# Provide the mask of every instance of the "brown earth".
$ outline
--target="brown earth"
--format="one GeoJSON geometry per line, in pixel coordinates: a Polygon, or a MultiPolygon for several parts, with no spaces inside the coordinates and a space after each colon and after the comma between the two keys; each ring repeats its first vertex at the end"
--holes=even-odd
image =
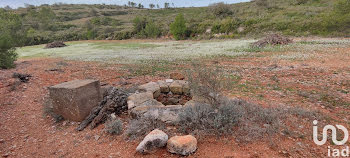
{"type": "MultiPolygon", "coordinates": [[[[108,65],[101,63],[73,61],[67,61],[62,59],[42,58],[19,60],[15,69],[7,70],[0,70],[0,155],[6,157],[179,157],[168,153],[165,148],[150,155],[138,155],[135,150],[140,140],[127,141],[125,135],[117,136],[111,136],[103,132],[103,124],[93,130],[87,129],[81,132],[75,130],[79,123],[66,121],[55,124],[52,118],[43,116],[43,108],[44,98],[48,92],[47,87],[66,81],[77,79],[99,79],[101,82],[120,87],[130,87],[165,78],[161,77],[141,76],[122,79],[126,72],[120,69],[122,65],[108,65]],[[24,73],[32,75],[28,83],[19,83],[11,76],[15,72],[24,73]],[[122,84],[126,79],[129,85],[122,84]]],[[[248,100],[266,107],[275,106],[298,106],[308,109],[321,111],[323,115],[327,115],[334,122],[349,127],[350,113],[348,106],[350,102],[350,48],[337,48],[331,50],[338,52],[334,54],[321,52],[322,59],[311,59],[299,61],[292,61],[282,60],[276,61],[270,58],[272,52],[265,52],[261,53],[263,57],[240,57],[232,59],[221,58],[215,60],[215,64],[219,64],[242,74],[241,79],[237,81],[237,85],[228,95],[248,100]]],[[[315,145],[312,141],[312,120],[305,120],[298,123],[294,132],[301,132],[303,136],[297,137],[292,135],[278,136],[248,143],[236,142],[233,136],[196,136],[198,140],[198,152],[188,157],[326,157],[328,147],[315,145]]],[[[127,116],[122,116],[125,129],[128,120],[127,116]]]]}

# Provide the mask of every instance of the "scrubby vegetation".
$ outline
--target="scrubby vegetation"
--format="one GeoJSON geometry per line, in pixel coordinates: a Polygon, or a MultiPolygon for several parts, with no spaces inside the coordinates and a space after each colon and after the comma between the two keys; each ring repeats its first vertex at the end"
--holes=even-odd
{"type": "MultiPolygon", "coordinates": [[[[186,8],[170,8],[168,4],[162,9],[144,9],[136,4],[123,6],[109,5],[74,5],[66,4],[44,5],[36,7],[28,4],[25,8],[21,8],[7,11],[18,15],[19,19],[25,26],[26,37],[25,45],[32,45],[57,41],[65,41],[95,39],[113,39],[144,38],[155,38],[172,34],[175,39],[196,38],[196,39],[219,38],[236,38],[248,36],[257,36],[265,34],[267,32],[278,32],[284,35],[301,36],[315,35],[328,36],[347,36],[349,33],[349,0],[343,0],[330,1],[322,0],[290,0],[286,1],[278,0],[256,0],[251,2],[232,4],[217,3],[208,7],[186,8]]],[[[152,8],[156,6],[152,4],[152,8]]]]}
{"type": "MultiPolygon", "coordinates": [[[[224,96],[224,92],[231,90],[235,83],[227,70],[221,67],[211,68],[202,64],[195,64],[189,69],[187,77],[190,82],[191,91],[197,100],[194,105],[186,105],[179,114],[179,121],[174,124],[176,131],[185,134],[193,134],[200,135],[204,134],[225,135],[231,135],[235,136],[236,140],[240,142],[249,142],[271,137],[276,134],[290,131],[292,127],[288,124],[291,122],[297,122],[301,120],[306,120],[311,121],[315,119],[322,119],[318,112],[314,111],[310,111],[299,107],[264,107],[239,99],[234,99],[224,96]]],[[[135,138],[143,136],[152,130],[156,128],[168,130],[163,122],[147,115],[137,119],[131,120],[127,130],[127,135],[131,138],[135,138]]]]}
{"type": "Polygon", "coordinates": [[[116,118],[112,119],[109,119],[105,124],[105,128],[104,130],[110,134],[114,135],[118,135],[122,133],[123,129],[123,124],[121,120],[122,119],[116,118]]]}
{"type": "Polygon", "coordinates": [[[21,37],[23,37],[23,35],[21,31],[22,25],[19,16],[8,12],[6,10],[0,9],[0,61],[0,69],[5,69],[12,68],[15,66],[14,62],[17,58],[17,54],[15,51],[15,47],[20,45],[21,43],[21,37]]]}

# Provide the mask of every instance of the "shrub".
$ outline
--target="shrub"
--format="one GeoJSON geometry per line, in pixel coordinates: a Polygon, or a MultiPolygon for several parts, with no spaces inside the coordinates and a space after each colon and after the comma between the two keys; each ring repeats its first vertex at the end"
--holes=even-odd
{"type": "Polygon", "coordinates": [[[225,17],[233,14],[232,10],[231,9],[230,5],[226,4],[222,2],[218,3],[216,3],[210,6],[210,8],[211,12],[215,15],[213,16],[220,17],[225,17]]]}
{"type": "Polygon", "coordinates": [[[246,141],[251,141],[248,139],[253,138],[259,139],[263,137],[263,135],[268,134],[274,134],[278,132],[279,127],[279,123],[278,110],[275,110],[267,108],[262,108],[260,105],[252,104],[242,100],[234,100],[223,97],[220,100],[220,106],[216,108],[209,104],[198,104],[194,106],[189,106],[185,107],[183,111],[180,115],[179,130],[184,133],[191,133],[197,131],[204,131],[205,133],[222,134],[232,134],[236,135],[238,139],[246,141]],[[249,134],[249,136],[251,138],[247,139],[249,134]]]}
{"type": "Polygon", "coordinates": [[[105,124],[105,126],[104,130],[110,134],[117,135],[121,134],[123,130],[123,125],[122,121],[118,118],[114,118],[116,119],[112,119],[108,120],[105,124]]]}
{"type": "Polygon", "coordinates": [[[14,62],[17,58],[17,54],[15,51],[15,47],[20,45],[22,44],[23,34],[21,30],[22,28],[22,23],[20,19],[20,17],[5,10],[1,9],[0,10],[0,62],[0,69],[5,69],[12,68],[15,66],[14,62]]]}
{"type": "Polygon", "coordinates": [[[126,135],[131,139],[133,139],[144,136],[153,130],[156,129],[164,130],[165,128],[165,123],[159,120],[157,120],[152,117],[140,117],[142,118],[131,120],[129,123],[128,127],[126,131],[126,135]]]}
{"type": "Polygon", "coordinates": [[[150,21],[146,24],[144,31],[145,36],[148,37],[155,38],[159,37],[161,33],[160,29],[154,22],[150,21]]]}
{"type": "Polygon", "coordinates": [[[10,48],[12,49],[4,50],[0,50],[0,69],[6,69],[15,67],[14,61],[17,59],[17,53],[15,52],[15,48],[10,48]]]}
{"type": "Polygon", "coordinates": [[[327,32],[337,32],[350,33],[350,1],[348,0],[339,0],[336,4],[333,10],[330,14],[325,16],[323,22],[324,20],[324,24],[323,25],[325,26],[324,31],[327,32]]]}
{"type": "Polygon", "coordinates": [[[196,96],[202,97],[204,99],[209,103],[214,106],[218,106],[219,105],[219,101],[218,99],[220,98],[221,94],[224,90],[229,90],[232,86],[232,82],[231,78],[227,75],[226,75],[224,70],[220,67],[208,67],[205,65],[194,63],[193,68],[187,71],[187,76],[189,83],[190,81],[190,87],[192,91],[193,89],[193,95],[196,96]]]}
{"type": "Polygon", "coordinates": [[[185,39],[188,32],[186,25],[186,24],[183,14],[178,14],[175,19],[175,20],[170,26],[170,31],[172,35],[173,35],[176,40],[181,40],[185,39]]]}
{"type": "Polygon", "coordinates": [[[137,17],[133,20],[134,32],[137,33],[142,32],[145,28],[147,23],[147,19],[144,17],[137,17]]]}

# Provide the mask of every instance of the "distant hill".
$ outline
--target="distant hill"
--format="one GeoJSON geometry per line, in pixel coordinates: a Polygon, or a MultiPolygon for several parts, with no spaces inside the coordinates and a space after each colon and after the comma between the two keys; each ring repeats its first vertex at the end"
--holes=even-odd
{"type": "Polygon", "coordinates": [[[169,35],[169,25],[173,22],[176,15],[180,13],[184,14],[189,32],[191,38],[201,39],[216,38],[227,38],[254,37],[262,35],[268,32],[278,32],[286,35],[299,36],[319,35],[320,36],[344,36],[349,35],[349,29],[338,29],[336,26],[325,24],[335,5],[340,2],[334,0],[256,0],[254,1],[229,5],[221,4],[207,7],[187,8],[146,9],[112,5],[67,5],[69,4],[43,5],[38,7],[30,6],[13,10],[23,18],[23,23],[28,27],[28,38],[31,38],[29,44],[34,44],[45,43],[56,40],[109,39],[146,38],[137,34],[133,28],[133,20],[137,17],[146,17],[146,21],[153,21],[160,30],[163,37],[169,35]]]}

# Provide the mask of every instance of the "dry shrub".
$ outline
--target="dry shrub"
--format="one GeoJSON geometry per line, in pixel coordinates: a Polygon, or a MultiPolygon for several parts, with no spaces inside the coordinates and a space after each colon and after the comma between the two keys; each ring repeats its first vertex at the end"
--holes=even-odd
{"type": "Polygon", "coordinates": [[[160,120],[155,119],[154,117],[149,117],[145,116],[140,118],[131,120],[126,131],[126,136],[130,139],[134,139],[138,138],[143,137],[153,130],[156,129],[164,130],[166,126],[165,123],[160,120]]]}
{"type": "Polygon", "coordinates": [[[223,68],[219,67],[209,67],[206,65],[199,64],[197,63],[193,63],[191,70],[187,70],[187,77],[190,84],[191,94],[193,94],[193,96],[198,96],[204,99],[210,104],[214,106],[218,106],[220,97],[222,92],[229,89],[232,85],[232,81],[223,68]]]}
{"type": "Polygon", "coordinates": [[[268,45],[285,45],[289,44],[293,42],[292,40],[286,37],[282,36],[278,34],[271,34],[269,35],[263,39],[260,40],[251,44],[252,47],[255,47],[262,48],[268,45]]]}
{"type": "Polygon", "coordinates": [[[49,48],[53,48],[66,47],[67,45],[61,41],[54,41],[56,42],[49,43],[44,47],[48,49],[49,48]]]}

